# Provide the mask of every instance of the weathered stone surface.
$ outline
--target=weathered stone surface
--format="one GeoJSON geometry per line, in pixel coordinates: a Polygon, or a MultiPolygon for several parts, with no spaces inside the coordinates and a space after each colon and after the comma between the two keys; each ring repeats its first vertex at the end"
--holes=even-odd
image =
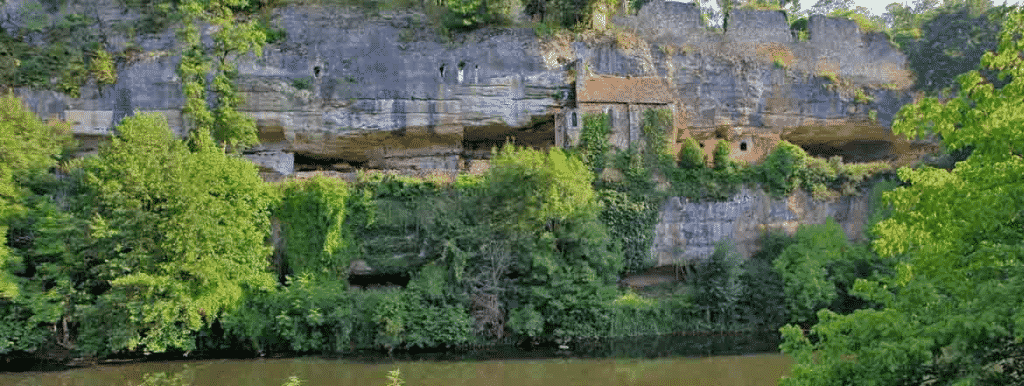
{"type": "Polygon", "coordinates": [[[677,264],[699,260],[710,256],[718,241],[731,240],[740,254],[746,258],[758,251],[761,234],[770,229],[781,230],[792,234],[800,224],[823,224],[830,216],[843,228],[848,238],[857,240],[863,237],[863,228],[868,215],[868,199],[866,195],[839,198],[834,202],[823,202],[814,200],[801,190],[786,198],[772,198],[762,191],[745,189],[725,202],[688,202],[686,198],[674,197],[667,199],[661,209],[652,248],[652,256],[658,266],[677,264]]]}
{"type": "MultiPolygon", "coordinates": [[[[668,102],[678,114],[677,127],[710,128],[727,125],[772,129],[807,146],[826,150],[856,148],[864,158],[892,158],[894,137],[877,134],[888,130],[894,113],[911,98],[902,86],[908,74],[903,56],[880,35],[862,34],[852,22],[812,16],[809,42],[794,41],[780,12],[735,10],[725,35],[703,29],[696,5],[656,0],[645,5],[636,16],[618,16],[612,21],[644,38],[628,49],[607,44],[577,42],[562,44],[564,60],[549,60],[551,46],[542,46],[531,29],[480,30],[464,36],[456,43],[443,43],[422,27],[421,15],[395,15],[371,19],[333,7],[291,4],[274,10],[271,19],[287,31],[286,39],[267,48],[261,57],[240,57],[239,92],[247,101],[240,109],[256,118],[262,143],[251,156],[267,170],[287,171],[285,153],[316,162],[317,167],[345,162],[354,168],[367,167],[418,169],[466,167],[468,159],[484,157],[489,149],[513,136],[519,144],[541,147],[574,142],[579,133],[555,128],[573,121],[559,110],[573,106],[568,63],[574,58],[582,61],[574,70],[579,80],[583,73],[657,79],[667,86],[668,102]],[[849,88],[837,88],[818,74],[830,71],[862,88],[874,100],[857,104],[849,88]],[[772,64],[780,59],[785,69],[772,64]]],[[[53,15],[80,12],[100,16],[99,28],[116,51],[135,43],[144,51],[118,66],[118,83],[108,86],[85,85],[80,99],[45,91],[15,90],[41,116],[70,120],[79,137],[102,138],[123,118],[138,111],[162,111],[175,131],[184,136],[180,109],[184,101],[176,68],[178,60],[174,31],[130,38],[109,28],[112,23],[137,20],[139,14],[125,10],[118,0],[78,1],[53,15]]],[[[0,8],[6,23],[16,26],[22,1],[9,1],[0,8]]]]}

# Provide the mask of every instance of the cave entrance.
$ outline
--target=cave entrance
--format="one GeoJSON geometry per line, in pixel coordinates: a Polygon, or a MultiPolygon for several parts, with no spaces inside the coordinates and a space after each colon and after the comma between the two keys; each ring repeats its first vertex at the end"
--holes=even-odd
{"type": "Polygon", "coordinates": [[[505,125],[491,125],[465,128],[463,139],[463,149],[472,158],[490,158],[490,152],[493,146],[499,148],[505,144],[506,140],[513,140],[517,146],[523,146],[538,149],[546,149],[555,146],[555,138],[554,115],[547,115],[538,117],[534,117],[529,125],[521,128],[510,127],[505,125]]]}
{"type": "Polygon", "coordinates": [[[294,169],[296,172],[307,171],[327,171],[352,172],[360,168],[365,167],[365,162],[351,160],[340,158],[325,157],[305,154],[294,153],[294,169]]]}

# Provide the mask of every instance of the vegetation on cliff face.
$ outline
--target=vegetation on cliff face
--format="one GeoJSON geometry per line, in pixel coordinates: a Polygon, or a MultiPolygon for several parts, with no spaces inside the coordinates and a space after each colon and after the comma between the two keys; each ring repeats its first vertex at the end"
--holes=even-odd
{"type": "MultiPolygon", "coordinates": [[[[3,160],[3,171],[32,160],[39,167],[20,169],[5,184],[5,210],[2,224],[9,227],[2,282],[4,291],[0,354],[33,352],[60,345],[81,354],[184,351],[231,347],[256,351],[343,352],[358,348],[404,349],[514,340],[567,341],[584,337],[633,336],[687,330],[712,330],[775,327],[789,318],[767,311],[762,302],[781,303],[787,280],[762,281],[776,256],[770,253],[756,263],[738,265],[735,260],[712,260],[691,283],[667,289],[657,297],[617,288],[620,273],[641,270],[649,261],[650,237],[659,195],[644,165],[662,158],[624,152],[610,160],[627,172],[624,181],[597,181],[580,156],[555,149],[545,152],[508,146],[494,153],[493,167],[483,176],[461,176],[453,182],[365,173],[355,185],[324,177],[269,185],[259,179],[254,166],[217,146],[210,137],[174,138],[160,115],[143,114],[123,120],[116,138],[94,157],[62,164],[58,179],[50,171],[59,141],[22,148],[22,142],[4,143],[4,154],[27,154],[3,160]],[[348,285],[351,262],[369,265],[379,275],[406,278],[408,284],[361,288],[348,285]],[[281,224],[281,247],[276,258],[265,241],[271,234],[271,215],[281,224]]],[[[27,122],[13,129],[33,128],[20,137],[52,140],[48,130],[17,103],[8,103],[9,114],[27,122]]],[[[717,254],[730,256],[726,246],[717,254]]]]}
{"type": "Polygon", "coordinates": [[[874,249],[895,264],[897,274],[881,280],[860,280],[853,286],[857,295],[883,305],[878,309],[863,309],[844,316],[824,310],[818,313],[820,322],[810,330],[810,338],[794,327],[784,328],[784,350],[799,361],[786,385],[857,384],[1020,384],[1024,379],[1020,366],[1024,357],[1024,307],[1020,294],[1024,288],[1024,228],[1022,218],[1024,214],[1024,158],[1024,114],[1021,105],[1024,65],[1020,55],[1024,47],[1024,12],[1017,10],[1007,15],[999,41],[998,51],[984,54],[982,64],[1010,83],[997,89],[976,70],[957,77],[962,92],[954,99],[944,102],[928,97],[901,110],[893,130],[912,136],[928,133],[941,134],[950,150],[973,146],[974,152],[950,171],[942,169],[900,169],[900,177],[909,184],[885,195],[892,206],[891,217],[876,224],[874,249]]]}

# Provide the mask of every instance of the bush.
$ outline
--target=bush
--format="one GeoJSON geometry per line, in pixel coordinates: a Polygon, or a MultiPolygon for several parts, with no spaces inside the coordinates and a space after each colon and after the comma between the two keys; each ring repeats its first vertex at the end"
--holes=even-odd
{"type": "Polygon", "coordinates": [[[807,164],[809,157],[803,149],[786,141],[780,141],[775,148],[767,157],[762,166],[763,180],[767,189],[772,195],[779,196],[787,195],[802,184],[803,171],[807,164]]]}
{"type": "Polygon", "coordinates": [[[687,138],[681,151],[679,165],[680,168],[689,169],[701,169],[707,167],[706,157],[699,145],[693,138],[687,138]]]}
{"type": "Polygon", "coordinates": [[[354,300],[346,282],[330,280],[317,280],[307,275],[300,275],[275,291],[251,293],[244,304],[235,312],[225,316],[221,323],[228,335],[247,340],[255,351],[288,350],[298,352],[343,352],[349,350],[356,321],[353,310],[354,300]]]}
{"type": "Polygon", "coordinates": [[[731,244],[723,242],[716,245],[714,253],[698,266],[694,284],[694,292],[697,306],[705,312],[707,322],[729,327],[739,321],[741,315],[739,307],[741,298],[745,290],[741,278],[742,270],[740,257],[731,244]]]}
{"type": "Polygon", "coordinates": [[[281,201],[272,213],[280,220],[284,242],[284,262],[287,266],[279,268],[286,274],[301,275],[306,274],[333,280],[344,280],[348,273],[350,257],[356,244],[350,228],[346,223],[346,215],[349,211],[347,204],[350,194],[350,190],[345,181],[318,176],[306,180],[288,181],[280,186],[281,201]]]}
{"type": "Polygon", "coordinates": [[[730,152],[731,150],[729,141],[725,140],[720,140],[716,145],[713,155],[714,167],[717,170],[724,170],[729,169],[733,166],[733,162],[730,158],[730,152]]]}

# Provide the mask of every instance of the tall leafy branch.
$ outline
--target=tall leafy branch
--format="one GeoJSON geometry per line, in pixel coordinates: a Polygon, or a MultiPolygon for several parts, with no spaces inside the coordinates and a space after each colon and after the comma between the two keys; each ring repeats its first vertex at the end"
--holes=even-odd
{"type": "Polygon", "coordinates": [[[242,21],[231,9],[248,6],[248,0],[185,0],[179,6],[185,25],[177,32],[185,45],[178,71],[181,78],[186,101],[182,111],[188,118],[193,137],[206,137],[211,135],[217,141],[234,150],[239,150],[259,143],[254,120],[235,110],[243,102],[234,83],[238,76],[237,68],[233,60],[239,55],[253,51],[257,56],[262,55],[262,48],[266,42],[266,36],[256,20],[242,21]],[[213,45],[209,48],[202,42],[202,25],[208,25],[212,34],[213,45]],[[216,94],[215,108],[211,111],[206,102],[206,93],[209,85],[216,94]],[[208,75],[212,75],[212,85],[207,84],[208,75]]]}

